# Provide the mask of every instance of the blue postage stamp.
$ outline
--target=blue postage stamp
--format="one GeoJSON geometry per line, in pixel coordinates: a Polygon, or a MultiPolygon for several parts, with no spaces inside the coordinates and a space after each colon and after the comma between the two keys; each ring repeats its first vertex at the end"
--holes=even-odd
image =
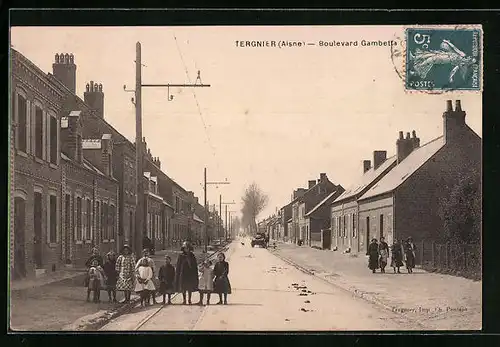
{"type": "Polygon", "coordinates": [[[407,90],[434,91],[467,90],[477,91],[481,90],[482,78],[481,53],[482,45],[481,29],[453,28],[445,29],[423,28],[406,28],[406,78],[405,82],[407,90]]]}

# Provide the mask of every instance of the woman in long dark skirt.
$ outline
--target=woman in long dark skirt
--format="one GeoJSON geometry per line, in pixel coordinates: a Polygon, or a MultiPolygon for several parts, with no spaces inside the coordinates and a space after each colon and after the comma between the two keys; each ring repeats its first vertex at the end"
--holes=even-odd
{"type": "Polygon", "coordinates": [[[415,266],[416,251],[416,247],[414,243],[413,242],[411,237],[409,237],[406,242],[405,245],[405,253],[406,265],[408,273],[412,273],[415,266]]]}
{"type": "Polygon", "coordinates": [[[370,268],[374,274],[379,267],[379,252],[377,240],[374,237],[368,247],[367,255],[369,256],[369,260],[368,264],[369,270],[370,268]]]}
{"type": "Polygon", "coordinates": [[[168,296],[167,304],[171,304],[171,294],[175,293],[174,283],[175,279],[175,269],[171,262],[171,258],[167,255],[165,258],[165,264],[160,267],[158,275],[159,281],[160,282],[159,287],[159,291],[163,296],[163,304],[167,303],[166,302],[166,296],[168,296]]]}
{"type": "Polygon", "coordinates": [[[393,267],[394,271],[395,274],[397,268],[397,273],[400,273],[400,267],[403,266],[403,251],[402,246],[400,242],[396,240],[395,239],[391,249],[391,267],[393,267]]]}
{"type": "Polygon", "coordinates": [[[219,302],[216,304],[223,304],[227,305],[227,295],[231,293],[231,287],[230,282],[228,277],[229,269],[229,264],[225,259],[225,255],[222,253],[218,253],[218,261],[214,267],[214,273],[215,277],[214,282],[214,292],[219,293],[219,302]]]}
{"type": "Polygon", "coordinates": [[[379,263],[381,270],[382,273],[385,273],[385,268],[387,265],[387,263],[389,255],[389,247],[387,243],[385,241],[384,237],[380,237],[379,248],[379,263]]]}
{"type": "Polygon", "coordinates": [[[192,292],[198,291],[199,280],[198,277],[198,268],[196,258],[193,253],[190,244],[186,242],[184,242],[181,248],[182,253],[178,256],[175,274],[175,288],[177,293],[182,293],[183,299],[183,304],[186,305],[186,294],[187,292],[188,302],[191,305],[192,292]]]}
{"type": "Polygon", "coordinates": [[[109,302],[117,303],[116,296],[116,285],[118,277],[118,273],[116,270],[116,255],[113,251],[109,251],[106,256],[107,260],[103,267],[104,273],[105,274],[106,288],[108,294],[109,302]]]}

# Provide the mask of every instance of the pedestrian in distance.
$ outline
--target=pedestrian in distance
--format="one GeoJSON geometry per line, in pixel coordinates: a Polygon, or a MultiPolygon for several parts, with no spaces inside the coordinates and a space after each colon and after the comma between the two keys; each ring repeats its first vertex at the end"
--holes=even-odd
{"type": "Polygon", "coordinates": [[[408,273],[412,273],[415,266],[416,251],[416,247],[414,243],[413,242],[412,237],[408,237],[407,241],[405,243],[405,260],[408,273]]]}
{"type": "Polygon", "coordinates": [[[377,239],[373,238],[371,241],[370,245],[368,246],[367,255],[369,256],[368,263],[368,268],[372,270],[372,274],[373,272],[374,274],[379,267],[379,246],[377,242],[377,239]]]}
{"type": "Polygon", "coordinates": [[[89,278],[87,290],[87,301],[90,301],[90,296],[93,292],[93,302],[96,303],[100,302],[100,293],[101,289],[105,287],[104,272],[97,259],[94,259],[91,263],[88,272],[88,278],[89,278]]]}
{"type": "Polygon", "coordinates": [[[385,273],[385,267],[387,266],[389,254],[389,247],[387,243],[385,241],[384,237],[380,237],[379,250],[379,256],[380,256],[379,260],[379,264],[381,269],[381,273],[385,273]]]}
{"type": "Polygon", "coordinates": [[[203,305],[203,299],[205,293],[207,296],[207,302],[206,300],[207,305],[210,305],[210,301],[211,295],[214,289],[214,271],[212,267],[212,262],[206,259],[203,264],[201,277],[199,285],[200,298],[199,305],[203,305]]]}
{"type": "Polygon", "coordinates": [[[219,296],[219,302],[216,304],[223,304],[227,305],[227,295],[231,293],[231,287],[230,282],[228,277],[229,271],[229,265],[225,258],[224,253],[218,253],[218,261],[214,267],[214,273],[215,277],[214,282],[214,290],[219,296]]]}
{"type": "Polygon", "coordinates": [[[142,252],[142,256],[137,262],[135,268],[137,270],[141,263],[143,259],[147,259],[146,260],[153,273],[152,283],[153,283],[154,288],[151,292],[149,297],[148,295],[148,301],[153,300],[153,304],[157,304],[156,299],[156,289],[159,285],[159,283],[155,283],[155,278],[156,280],[155,273],[155,265],[154,261],[150,256],[150,251],[148,248],[144,248],[142,252]]]}
{"type": "Polygon", "coordinates": [[[399,241],[395,239],[392,246],[391,251],[391,267],[393,267],[394,271],[395,274],[397,268],[397,273],[400,273],[400,267],[403,266],[403,249],[402,245],[399,241]]]}
{"type": "Polygon", "coordinates": [[[109,251],[106,256],[106,261],[103,267],[105,278],[106,284],[106,288],[108,295],[109,302],[117,303],[116,296],[116,285],[118,277],[118,273],[116,270],[116,255],[113,251],[109,251]]]}
{"type": "Polygon", "coordinates": [[[159,291],[163,296],[163,300],[162,302],[164,306],[166,302],[166,297],[168,297],[167,304],[171,305],[171,295],[176,292],[174,287],[175,273],[175,269],[171,262],[171,257],[167,255],[165,258],[165,264],[161,266],[158,273],[159,283],[159,291]]]}
{"type": "Polygon", "coordinates": [[[191,305],[192,293],[198,291],[198,286],[199,282],[197,262],[196,258],[192,251],[192,247],[188,242],[184,242],[181,248],[181,252],[178,257],[176,266],[175,277],[175,288],[177,293],[182,293],[184,306],[186,303],[186,293],[187,295],[187,303],[191,305]]]}
{"type": "Polygon", "coordinates": [[[153,276],[153,272],[148,262],[147,258],[141,258],[139,262],[139,266],[136,271],[136,276],[137,282],[136,280],[135,290],[140,296],[141,306],[149,306],[150,304],[149,297],[151,293],[155,289],[152,280],[153,276]]]}
{"type": "Polygon", "coordinates": [[[126,303],[130,302],[131,293],[134,289],[135,277],[135,264],[136,264],[134,255],[132,254],[130,246],[129,247],[126,243],[123,247],[121,254],[117,259],[115,268],[118,273],[118,279],[116,285],[116,291],[124,291],[125,301],[126,303]]]}

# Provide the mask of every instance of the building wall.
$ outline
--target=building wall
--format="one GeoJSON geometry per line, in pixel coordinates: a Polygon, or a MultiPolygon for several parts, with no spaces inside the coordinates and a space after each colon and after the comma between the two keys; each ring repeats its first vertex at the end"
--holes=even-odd
{"type": "Polygon", "coordinates": [[[148,236],[152,241],[156,250],[160,250],[163,249],[163,242],[162,237],[163,223],[162,216],[163,204],[163,200],[159,196],[155,196],[151,194],[146,193],[145,196],[146,201],[145,206],[145,221],[146,231],[148,236]]]}
{"type": "Polygon", "coordinates": [[[360,237],[359,216],[357,201],[353,200],[332,206],[331,213],[332,247],[336,247],[340,252],[350,248],[352,252],[358,252],[363,250],[364,245],[364,241],[363,237],[360,237]]]}
{"type": "Polygon", "coordinates": [[[398,237],[394,232],[393,226],[394,224],[394,211],[392,194],[388,194],[377,199],[359,202],[359,224],[360,246],[360,252],[367,252],[367,246],[372,238],[379,240],[381,236],[384,236],[387,243],[392,244],[394,237],[398,237]]]}

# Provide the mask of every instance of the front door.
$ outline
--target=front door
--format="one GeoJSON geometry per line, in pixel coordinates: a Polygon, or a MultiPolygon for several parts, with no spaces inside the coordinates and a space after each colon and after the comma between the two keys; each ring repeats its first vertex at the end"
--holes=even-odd
{"type": "Polygon", "coordinates": [[[43,240],[42,233],[42,194],[38,192],[35,192],[34,197],[34,256],[35,264],[36,268],[43,268],[42,253],[43,240]]]}
{"type": "Polygon", "coordinates": [[[384,218],[383,214],[380,214],[380,222],[379,220],[380,228],[380,232],[379,239],[381,239],[384,235],[383,236],[384,226],[384,218]]]}
{"type": "Polygon", "coordinates": [[[14,269],[13,278],[15,279],[27,276],[26,275],[25,258],[25,200],[21,198],[15,198],[14,205],[14,269]]]}
{"type": "Polygon", "coordinates": [[[370,243],[370,218],[368,217],[366,217],[366,250],[368,250],[368,246],[370,243]]]}
{"type": "Polygon", "coordinates": [[[70,252],[70,247],[72,234],[71,230],[71,211],[70,207],[71,197],[68,193],[65,196],[65,259],[64,259],[67,264],[71,263],[70,252]]]}

